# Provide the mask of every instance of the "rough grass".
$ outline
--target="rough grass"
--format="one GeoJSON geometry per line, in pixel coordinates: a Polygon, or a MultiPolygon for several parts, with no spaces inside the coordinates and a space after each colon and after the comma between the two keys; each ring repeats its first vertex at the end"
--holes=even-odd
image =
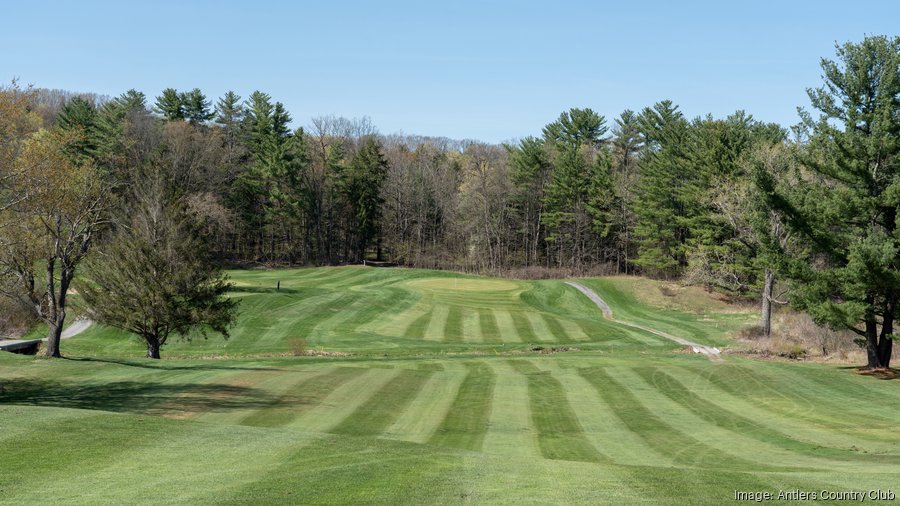
{"type": "MultiPolygon", "coordinates": [[[[447,287],[454,275],[416,271],[339,268],[232,274],[246,303],[229,353],[254,352],[253,344],[276,349],[305,328],[312,346],[350,351],[350,357],[243,357],[213,360],[190,358],[221,342],[174,343],[165,351],[178,359],[155,362],[132,358],[141,345],[101,328],[63,343],[70,358],[58,361],[0,353],[0,504],[264,503],[454,504],[458,503],[721,504],[733,501],[734,491],[895,489],[900,468],[900,438],[896,426],[900,393],[895,382],[856,375],[844,368],[814,364],[753,361],[734,355],[717,365],[700,356],[673,353],[674,347],[650,335],[630,332],[602,319],[595,307],[559,281],[509,282],[515,288],[476,278],[459,291],[447,287]],[[537,340],[576,344],[581,351],[541,355],[499,353],[524,344],[529,331],[537,340]],[[280,278],[283,292],[267,290],[280,278]]],[[[688,313],[642,304],[615,280],[585,280],[607,298],[617,317],[711,343],[728,342],[724,333],[747,316],[688,313]]]]}

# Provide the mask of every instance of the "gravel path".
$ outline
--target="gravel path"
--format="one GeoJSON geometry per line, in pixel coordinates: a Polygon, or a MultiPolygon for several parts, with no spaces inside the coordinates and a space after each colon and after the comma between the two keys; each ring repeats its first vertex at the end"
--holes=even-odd
{"type": "Polygon", "coordinates": [[[567,284],[577,289],[591,300],[600,308],[603,313],[604,317],[616,323],[649,332],[680,344],[691,348],[694,353],[701,353],[708,357],[711,361],[718,362],[725,362],[721,357],[719,348],[701,345],[673,335],[645,326],[615,319],[609,306],[596,292],[580,283],[572,281],[566,281],[567,284]]]}

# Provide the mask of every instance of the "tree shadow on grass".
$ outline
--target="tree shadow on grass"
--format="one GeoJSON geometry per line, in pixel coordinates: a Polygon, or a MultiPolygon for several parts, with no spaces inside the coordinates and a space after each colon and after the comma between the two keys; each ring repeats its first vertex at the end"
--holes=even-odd
{"type": "Polygon", "coordinates": [[[900,379],[900,370],[892,368],[884,368],[869,370],[862,366],[839,366],[838,369],[845,370],[851,370],[856,372],[856,374],[863,376],[868,376],[883,380],[891,380],[900,379]]]}
{"type": "Polygon", "coordinates": [[[148,414],[182,414],[250,409],[257,409],[270,406],[275,402],[273,396],[254,388],[224,384],[170,383],[124,381],[101,383],[76,383],[75,380],[64,382],[43,379],[17,378],[3,382],[3,388],[0,392],[0,405],[21,405],[70,408],[148,414]]]}
{"type": "Polygon", "coordinates": [[[221,365],[203,364],[179,365],[172,365],[172,362],[163,362],[147,359],[137,359],[133,360],[83,357],[62,357],[66,360],[81,362],[95,362],[113,364],[148,369],[182,371],[223,370],[246,371],[282,371],[283,369],[275,367],[253,367],[225,364],[221,365]]]}
{"type": "Polygon", "coordinates": [[[274,293],[283,294],[293,294],[300,293],[299,289],[282,287],[279,289],[275,287],[247,286],[233,286],[228,289],[229,292],[244,293],[263,293],[276,294],[274,293]]]}

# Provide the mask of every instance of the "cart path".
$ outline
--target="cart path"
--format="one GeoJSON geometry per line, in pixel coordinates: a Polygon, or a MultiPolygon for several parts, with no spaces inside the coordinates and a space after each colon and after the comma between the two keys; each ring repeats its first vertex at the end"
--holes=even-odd
{"type": "Polygon", "coordinates": [[[75,320],[69,327],[65,328],[61,334],[61,338],[65,339],[73,337],[83,332],[93,324],[92,320],[85,318],[81,318],[75,320]]]}
{"type": "Polygon", "coordinates": [[[662,331],[638,324],[615,319],[611,309],[607,303],[593,290],[582,284],[575,281],[566,281],[566,284],[570,285],[578,290],[596,304],[603,313],[604,317],[618,324],[642,330],[665,338],[687,347],[690,347],[694,353],[701,353],[708,357],[712,362],[724,362],[720,354],[720,350],[714,347],[698,344],[662,331]]]}

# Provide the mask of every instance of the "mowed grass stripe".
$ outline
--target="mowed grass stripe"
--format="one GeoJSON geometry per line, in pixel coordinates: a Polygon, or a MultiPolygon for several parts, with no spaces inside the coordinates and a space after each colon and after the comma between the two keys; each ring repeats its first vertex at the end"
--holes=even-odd
{"type": "Polygon", "coordinates": [[[497,376],[490,367],[482,363],[467,364],[467,373],[457,393],[453,403],[446,417],[438,429],[430,439],[429,443],[442,446],[474,450],[480,450],[487,432],[492,408],[492,398],[497,376]]]}
{"type": "Polygon", "coordinates": [[[465,376],[465,368],[460,364],[452,363],[443,369],[431,369],[434,373],[420,390],[418,394],[397,417],[393,424],[381,435],[383,437],[419,443],[426,443],[437,430],[449,413],[456,394],[465,376]]]}
{"type": "Polygon", "coordinates": [[[305,378],[293,384],[288,392],[274,400],[269,407],[258,410],[241,420],[240,425],[270,427],[279,427],[287,425],[304,411],[315,405],[319,404],[326,396],[349,380],[364,373],[365,369],[353,367],[338,367],[319,375],[309,378],[305,378]]]}
{"type": "Polygon", "coordinates": [[[481,450],[486,453],[530,458],[539,457],[541,454],[537,444],[536,432],[532,424],[529,403],[527,378],[519,373],[509,364],[498,360],[491,360],[491,367],[497,374],[493,397],[489,429],[484,440],[481,450]]]}
{"type": "Polygon", "coordinates": [[[764,424],[774,430],[784,430],[794,438],[812,444],[840,448],[860,447],[873,453],[884,446],[884,440],[866,442],[860,438],[861,432],[849,433],[838,431],[824,425],[812,424],[794,414],[788,414],[772,408],[766,400],[768,392],[752,384],[748,385],[748,390],[762,390],[763,396],[752,396],[747,393],[734,393],[710,380],[711,373],[717,372],[718,368],[675,367],[668,370],[669,374],[688,386],[692,392],[702,393],[704,398],[720,407],[738,411],[760,424],[764,424]]]}
{"type": "Polygon", "coordinates": [[[443,334],[443,341],[448,342],[463,342],[463,312],[461,307],[457,306],[450,306],[444,323],[443,334]]]}
{"type": "Polygon", "coordinates": [[[502,342],[509,343],[520,343],[524,342],[517,331],[515,321],[512,315],[513,311],[491,309],[492,313],[498,327],[498,334],[502,342]]]}
{"type": "Polygon", "coordinates": [[[565,390],[560,383],[549,371],[527,374],[529,400],[532,422],[538,433],[538,444],[543,456],[550,459],[590,462],[601,462],[606,460],[588,440],[578,419],[570,405],[565,390]]]}
{"type": "Polygon", "coordinates": [[[489,309],[478,309],[478,318],[482,341],[486,343],[497,343],[502,342],[500,332],[494,312],[489,309]]]}
{"type": "Polygon", "coordinates": [[[444,333],[446,321],[449,313],[449,309],[447,306],[439,305],[435,305],[432,310],[432,315],[423,337],[425,340],[436,341],[440,341],[444,340],[444,333]]]}
{"type": "Polygon", "coordinates": [[[511,311],[510,314],[517,333],[523,342],[534,343],[542,340],[536,334],[529,319],[523,311],[511,311]]]}
{"type": "Polygon", "coordinates": [[[403,337],[416,339],[420,339],[424,338],[427,327],[428,328],[433,315],[433,309],[428,309],[424,313],[412,320],[403,333],[403,337]]]}
{"type": "MultiPolygon", "coordinates": [[[[878,456],[850,452],[846,450],[828,447],[799,440],[733,412],[722,408],[692,392],[686,386],[664,371],[658,368],[643,367],[634,369],[644,380],[655,387],[660,392],[706,421],[722,428],[767,444],[772,444],[796,454],[817,458],[841,460],[871,461],[876,460],[886,463],[900,464],[900,456],[878,456]]],[[[824,464],[826,460],[819,463],[824,464]]]]}
{"type": "Polygon", "coordinates": [[[597,393],[593,386],[573,369],[563,369],[556,376],[569,396],[571,405],[576,416],[583,428],[585,435],[589,442],[611,461],[617,464],[629,466],[652,466],[675,467],[671,458],[656,451],[644,440],[631,431],[615,413],[615,409],[609,405],[597,393]]]}
{"type": "Polygon", "coordinates": [[[372,292],[360,291],[369,303],[369,309],[357,314],[343,325],[351,332],[367,332],[379,333],[378,329],[384,324],[384,319],[395,320],[397,315],[402,314],[413,306],[419,298],[410,291],[394,287],[385,287],[380,292],[372,292]]]}
{"type": "MultiPolygon", "coordinates": [[[[874,442],[882,441],[886,438],[896,441],[896,423],[886,422],[876,413],[868,419],[867,431],[859,431],[858,419],[864,415],[847,416],[848,407],[831,402],[825,397],[813,399],[806,397],[800,392],[792,392],[789,383],[793,378],[788,375],[770,376],[761,370],[767,364],[761,364],[758,371],[740,365],[731,365],[723,371],[717,368],[707,371],[697,371],[710,383],[736,397],[754,399],[759,406],[785,417],[803,421],[807,426],[845,434],[853,438],[867,439],[874,442]]],[[[873,403],[874,411],[883,409],[880,403],[873,403]]],[[[887,404],[889,410],[893,405],[887,404]]]]}
{"type": "Polygon", "coordinates": [[[484,341],[481,330],[480,311],[472,308],[464,308],[462,319],[462,339],[467,343],[480,343],[484,341]]]}
{"type": "Polygon", "coordinates": [[[368,402],[380,389],[397,375],[397,369],[388,368],[364,368],[364,373],[353,377],[330,393],[317,404],[302,412],[286,426],[310,432],[328,432],[346,418],[352,415],[358,407],[368,402]]]}
{"type": "Polygon", "coordinates": [[[413,400],[434,372],[430,371],[400,369],[397,375],[383,386],[364,403],[359,406],[353,413],[329,431],[338,434],[369,436],[381,434],[406,408],[409,403],[413,400]]]}
{"type": "MultiPolygon", "coordinates": [[[[782,470],[823,470],[808,459],[767,442],[766,443],[720,426],[696,415],[688,409],[664,395],[659,387],[647,382],[630,367],[617,367],[606,371],[621,385],[627,388],[647,409],[651,409],[670,429],[702,442],[705,445],[737,459],[753,462],[757,466],[778,466],[782,470]]],[[[820,466],[825,462],[817,462],[820,466]]]]}
{"type": "Polygon", "coordinates": [[[568,340],[565,332],[560,328],[552,329],[548,321],[548,316],[540,313],[532,312],[526,312],[525,315],[529,322],[538,340],[545,342],[559,342],[568,340]]]}
{"type": "Polygon", "coordinates": [[[695,438],[674,429],[645,407],[634,394],[618,382],[601,367],[579,369],[579,373],[592,385],[607,404],[616,407],[616,415],[637,435],[657,451],[672,458],[677,463],[699,467],[718,468],[726,468],[736,470],[776,470],[760,464],[735,457],[710,446],[695,438]]]}

